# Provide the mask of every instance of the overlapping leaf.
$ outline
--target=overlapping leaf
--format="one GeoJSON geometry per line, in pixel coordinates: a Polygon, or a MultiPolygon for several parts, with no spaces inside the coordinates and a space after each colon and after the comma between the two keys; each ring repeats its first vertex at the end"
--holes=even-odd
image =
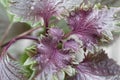
{"type": "Polygon", "coordinates": [[[95,54],[88,54],[83,61],[84,62],[82,62],[76,67],[77,73],[73,79],[74,80],[112,80],[116,79],[119,80],[120,78],[120,66],[116,64],[117,63],[113,60],[108,58],[107,54],[105,54],[105,52],[101,50],[99,53],[95,54]]]}
{"type": "MultiPolygon", "coordinates": [[[[70,16],[68,18],[68,22],[72,31],[71,34],[73,34],[77,35],[80,39],[81,40],[82,40],[86,47],[91,47],[95,44],[99,44],[97,43],[102,40],[103,42],[103,39],[108,42],[109,40],[113,40],[113,37],[112,32],[115,31],[120,30],[118,26],[116,24],[119,20],[119,18],[115,17],[115,14],[120,11],[120,8],[112,8],[114,7],[107,9],[109,8],[95,9],[91,7],[87,7],[89,8],[86,10],[84,8],[84,4],[83,6],[82,4],[80,9],[77,9],[70,13],[70,16]]],[[[87,4],[86,6],[88,6],[87,4]]]]}
{"type": "Polygon", "coordinates": [[[38,20],[42,17],[44,20],[45,21],[47,22],[51,16],[56,16],[57,14],[57,16],[61,14],[63,12],[64,12],[65,9],[70,9],[76,6],[77,5],[78,5],[83,1],[81,0],[77,0],[73,2],[71,1],[73,0],[28,0],[30,1],[26,0],[11,0],[11,9],[10,7],[11,12],[12,12],[18,15],[19,16],[23,17],[25,19],[29,19],[34,21],[38,20]]]}
{"type": "Polygon", "coordinates": [[[59,71],[67,66],[69,60],[71,59],[70,56],[69,56],[67,51],[65,51],[57,49],[57,43],[58,42],[54,41],[54,39],[50,37],[46,37],[42,39],[40,45],[39,43],[37,47],[38,51],[38,55],[34,58],[37,60],[39,67],[38,71],[39,69],[40,71],[38,73],[38,77],[37,75],[36,80],[52,80],[54,75],[58,73],[56,72],[60,72],[59,71]]]}
{"type": "Polygon", "coordinates": [[[23,73],[25,72],[21,66],[15,61],[9,57],[7,56],[1,56],[0,61],[0,71],[1,75],[0,76],[0,80],[27,80],[27,76],[26,78],[25,75],[27,73],[23,73]]]}

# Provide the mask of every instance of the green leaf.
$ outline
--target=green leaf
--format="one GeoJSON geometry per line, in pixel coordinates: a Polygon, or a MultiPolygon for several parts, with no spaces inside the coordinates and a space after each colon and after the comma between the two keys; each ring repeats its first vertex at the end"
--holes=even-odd
{"type": "MultiPolygon", "coordinates": [[[[21,34],[29,30],[30,29],[32,28],[28,25],[28,24],[20,22],[16,22],[18,23],[13,23],[13,25],[12,25],[10,30],[6,38],[7,39],[5,39],[3,44],[9,41],[13,38],[16,37],[16,36],[21,34]]],[[[1,35],[2,35],[2,34],[1,33],[1,35]]]]}
{"type": "Polygon", "coordinates": [[[35,64],[37,62],[31,58],[28,58],[23,65],[25,66],[35,64]]]}
{"type": "MultiPolygon", "coordinates": [[[[3,38],[4,34],[5,34],[7,29],[8,29],[9,26],[10,30],[8,30],[8,34],[6,36],[5,40],[2,41],[5,41],[1,43],[3,44],[7,42],[13,38],[14,37],[32,28],[27,24],[22,22],[17,22],[10,25],[10,23],[9,19],[7,15],[7,13],[5,9],[2,4],[0,2],[0,43],[3,38]]],[[[2,3],[3,3],[4,2],[5,3],[4,1],[6,1],[6,0],[1,0],[3,1],[2,3]]]]}
{"type": "Polygon", "coordinates": [[[19,60],[21,64],[25,64],[23,63],[27,60],[28,56],[25,52],[24,55],[23,53],[20,57],[20,60],[19,60]]]}
{"type": "Polygon", "coordinates": [[[68,26],[66,21],[63,19],[61,20],[57,23],[57,24],[58,27],[62,28],[65,33],[68,33],[70,31],[69,26],[68,26]]]}

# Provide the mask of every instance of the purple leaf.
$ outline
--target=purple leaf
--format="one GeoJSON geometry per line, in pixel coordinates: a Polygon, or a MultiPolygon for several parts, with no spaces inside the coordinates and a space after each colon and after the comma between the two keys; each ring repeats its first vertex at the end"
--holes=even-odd
{"type": "Polygon", "coordinates": [[[61,16],[62,12],[64,12],[65,9],[69,9],[76,5],[77,4],[79,5],[80,4],[82,0],[81,1],[77,0],[73,3],[72,0],[67,1],[69,0],[28,0],[30,1],[26,0],[11,0],[11,4],[10,9],[11,12],[17,14],[19,16],[24,17],[22,18],[34,21],[37,21],[41,19],[42,17],[44,21],[44,22],[46,25],[47,27],[49,23],[49,19],[53,16],[61,16]]]}
{"type": "Polygon", "coordinates": [[[27,77],[25,77],[24,73],[25,75],[24,71],[20,65],[15,61],[11,58],[5,55],[3,56],[1,56],[0,59],[0,71],[1,75],[0,76],[0,80],[27,80],[27,77]]]}
{"type": "Polygon", "coordinates": [[[68,56],[68,52],[61,50],[57,49],[57,44],[53,41],[55,40],[49,37],[44,37],[41,41],[40,45],[39,43],[37,47],[38,51],[38,55],[35,56],[36,61],[37,60],[39,67],[38,71],[39,69],[40,71],[39,70],[38,74],[36,78],[36,80],[52,80],[53,76],[62,69],[66,67],[68,63],[69,60],[71,59],[69,55],[68,56]]]}
{"type": "Polygon", "coordinates": [[[103,50],[98,53],[96,54],[91,54],[89,53],[81,63],[76,67],[77,73],[77,74],[74,78],[73,80],[115,80],[115,78],[118,80],[120,79],[120,66],[116,64],[117,63],[113,60],[108,58],[107,54],[105,54],[105,53],[103,50]]]}
{"type": "Polygon", "coordinates": [[[64,34],[62,30],[56,27],[52,28],[51,29],[50,27],[49,32],[48,34],[53,38],[55,39],[53,40],[60,41],[61,40],[64,34]]]}
{"type": "Polygon", "coordinates": [[[61,0],[57,2],[54,0],[28,0],[30,1],[26,0],[11,0],[11,7],[10,8],[11,12],[12,12],[18,15],[19,16],[21,16],[25,19],[36,21],[41,20],[39,19],[43,18],[44,22],[46,25],[47,26],[48,26],[48,22],[51,17],[52,16],[56,14],[57,14],[56,6],[57,7],[61,2],[62,4],[62,0],[61,0]]]}
{"type": "Polygon", "coordinates": [[[67,40],[64,44],[64,49],[69,50],[78,51],[79,47],[79,43],[78,43],[73,39],[69,39],[71,40],[67,40]]]}
{"type": "Polygon", "coordinates": [[[79,9],[77,9],[70,13],[69,17],[68,18],[68,22],[72,31],[71,34],[73,34],[77,35],[80,39],[81,40],[83,41],[83,45],[84,43],[86,47],[89,47],[95,44],[99,44],[97,43],[103,38],[105,38],[105,40],[107,36],[107,41],[108,40],[112,39],[112,32],[116,30],[120,30],[119,29],[118,25],[117,27],[116,24],[118,20],[118,18],[113,16],[115,15],[115,13],[119,11],[120,11],[120,8],[113,8],[107,9],[109,8],[103,8],[99,10],[100,9],[95,9],[90,7],[88,10],[85,10],[81,8],[79,9]]]}
{"type": "Polygon", "coordinates": [[[15,58],[8,53],[7,53],[9,48],[11,47],[13,43],[14,43],[18,40],[23,39],[35,40],[37,39],[30,36],[19,36],[15,38],[14,38],[11,40],[6,44],[4,46],[2,49],[2,51],[0,51],[1,52],[0,57],[0,71],[2,74],[0,76],[0,80],[27,80],[27,76],[25,76],[26,73],[24,69],[18,62],[15,58]]]}

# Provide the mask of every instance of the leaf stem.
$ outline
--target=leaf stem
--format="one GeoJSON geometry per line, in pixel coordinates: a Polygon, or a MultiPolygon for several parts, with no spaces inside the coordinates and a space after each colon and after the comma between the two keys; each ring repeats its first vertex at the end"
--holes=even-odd
{"type": "Polygon", "coordinates": [[[37,42],[39,42],[39,41],[36,37],[30,36],[26,36],[35,30],[41,27],[37,27],[35,28],[34,28],[30,30],[28,30],[28,31],[21,34],[11,40],[10,41],[3,45],[1,46],[3,47],[2,52],[0,55],[0,58],[5,55],[5,54],[10,46],[18,40],[22,39],[26,39],[33,40],[37,42]]]}
{"type": "Polygon", "coordinates": [[[38,42],[38,39],[32,36],[19,36],[15,38],[8,42],[3,49],[1,54],[0,57],[5,55],[5,54],[11,45],[17,41],[17,40],[26,39],[33,40],[38,42]]]}
{"type": "Polygon", "coordinates": [[[0,46],[3,44],[11,28],[13,23],[9,24],[8,28],[7,28],[2,37],[0,42],[0,46]]]}
{"type": "MultiPolygon", "coordinates": [[[[27,35],[36,30],[40,28],[41,27],[36,27],[34,28],[33,28],[17,36],[18,37],[26,36],[27,35]]],[[[6,43],[1,45],[1,47],[2,47],[6,46],[9,42],[6,43]]]]}

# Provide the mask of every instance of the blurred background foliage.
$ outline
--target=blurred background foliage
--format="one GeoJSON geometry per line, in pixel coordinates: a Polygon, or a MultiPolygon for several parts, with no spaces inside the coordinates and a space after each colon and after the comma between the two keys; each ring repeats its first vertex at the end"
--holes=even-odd
{"type": "Polygon", "coordinates": [[[102,3],[100,4],[110,6],[119,7],[120,5],[120,0],[89,0],[93,3],[102,3]]]}

